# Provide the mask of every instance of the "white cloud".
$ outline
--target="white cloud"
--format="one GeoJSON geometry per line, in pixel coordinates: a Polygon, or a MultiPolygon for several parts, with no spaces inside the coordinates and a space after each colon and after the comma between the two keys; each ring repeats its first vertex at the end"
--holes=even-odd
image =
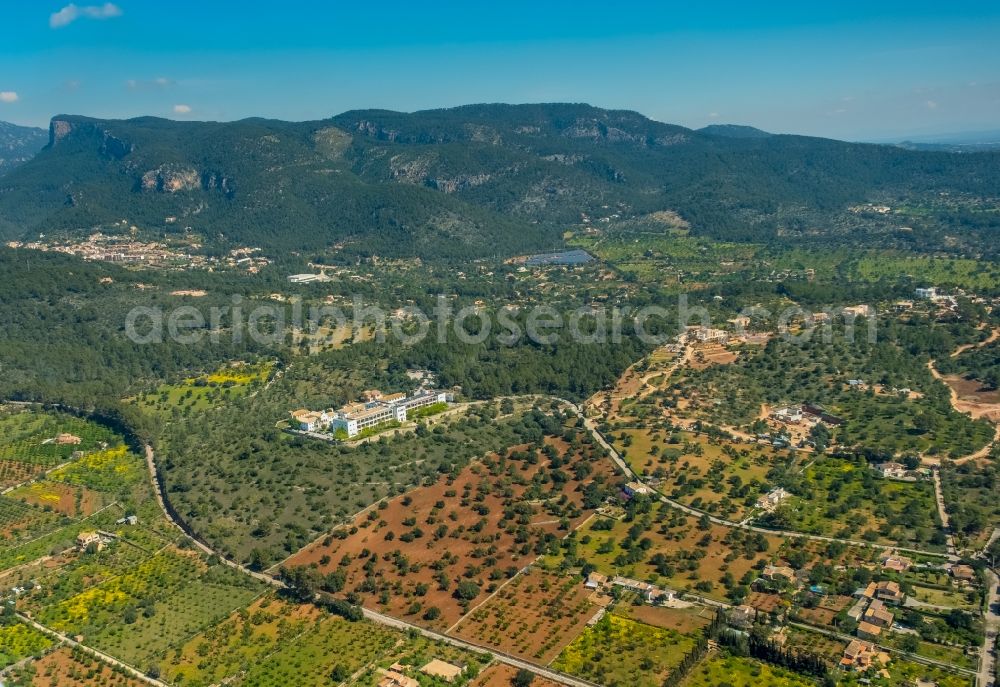
{"type": "Polygon", "coordinates": [[[125,80],[125,86],[130,90],[157,89],[168,89],[177,83],[172,79],[163,76],[147,80],[131,79],[125,80]]]}
{"type": "Polygon", "coordinates": [[[928,109],[936,109],[938,105],[937,101],[931,100],[927,100],[925,104],[928,109]]]}
{"type": "Polygon", "coordinates": [[[712,119],[716,119],[720,116],[718,112],[709,112],[708,117],[712,119]]]}
{"type": "Polygon", "coordinates": [[[178,104],[173,107],[174,113],[179,114],[188,114],[192,112],[192,108],[188,105],[184,104],[178,104]]]}
{"type": "Polygon", "coordinates": [[[56,29],[66,26],[81,18],[87,18],[100,20],[114,18],[122,15],[122,10],[115,4],[108,2],[102,5],[79,6],[73,3],[67,5],[50,16],[49,24],[51,28],[56,29]]]}
{"type": "Polygon", "coordinates": [[[19,97],[17,93],[13,91],[0,91],[0,102],[7,103],[13,103],[18,101],[19,97]]]}

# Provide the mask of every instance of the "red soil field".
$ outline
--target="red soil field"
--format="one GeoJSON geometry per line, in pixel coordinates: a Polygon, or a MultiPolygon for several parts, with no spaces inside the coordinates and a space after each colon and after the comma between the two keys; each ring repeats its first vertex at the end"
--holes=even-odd
{"type": "Polygon", "coordinates": [[[520,446],[509,449],[504,457],[493,454],[472,464],[453,477],[442,475],[435,484],[415,489],[358,518],[351,526],[310,545],[285,562],[286,567],[316,565],[323,574],[340,571],[346,575],[342,593],[355,593],[366,607],[436,629],[448,629],[477,603],[541,554],[550,540],[563,538],[593,512],[583,508],[584,486],[597,481],[612,491],[612,463],[599,457],[585,433],[577,433],[573,447],[561,438],[545,438],[545,450],[520,446]]]}
{"type": "Polygon", "coordinates": [[[491,646],[513,655],[547,664],[552,660],[585,629],[587,623],[601,609],[587,600],[591,593],[584,585],[582,579],[552,573],[532,567],[463,620],[452,634],[481,645],[491,646]]]}
{"type": "MultiPolygon", "coordinates": [[[[511,687],[518,670],[514,667],[503,664],[495,664],[487,669],[474,680],[470,683],[470,687],[511,687]]],[[[538,676],[532,681],[531,687],[561,687],[559,684],[538,676]]]]}
{"type": "Polygon", "coordinates": [[[72,685],[76,687],[145,687],[146,683],[119,673],[91,658],[84,656],[77,658],[69,648],[60,648],[34,663],[36,673],[31,684],[35,687],[49,687],[53,685],[72,685]]]}

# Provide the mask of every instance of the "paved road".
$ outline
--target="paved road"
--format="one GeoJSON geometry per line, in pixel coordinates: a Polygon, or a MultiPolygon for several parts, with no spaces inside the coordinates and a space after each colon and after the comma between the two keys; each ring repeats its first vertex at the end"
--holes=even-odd
{"type": "MultiPolygon", "coordinates": [[[[456,646],[480,652],[487,651],[496,657],[498,661],[520,669],[527,669],[546,678],[569,687],[600,687],[599,685],[551,670],[544,666],[509,655],[491,648],[441,634],[371,610],[362,608],[365,617],[375,622],[399,629],[419,631],[422,635],[456,646]]],[[[148,444],[145,448],[147,463],[157,501],[167,520],[192,539],[198,548],[208,554],[218,556],[223,563],[277,589],[285,588],[285,584],[271,575],[252,571],[239,564],[229,560],[204,543],[194,538],[184,525],[175,519],[163,498],[155,463],[153,450],[148,444]]],[[[119,663],[110,657],[106,658],[112,662],[119,663]]],[[[158,680],[155,684],[162,685],[158,680]]]]}
{"type": "Polygon", "coordinates": [[[995,571],[988,569],[987,573],[989,588],[987,592],[987,602],[984,614],[985,639],[980,652],[980,665],[977,685],[981,687],[987,687],[994,684],[995,668],[998,658],[994,650],[998,636],[1000,636],[1000,579],[995,571]]]}
{"type": "Polygon", "coordinates": [[[124,670],[134,677],[157,687],[170,687],[168,684],[147,675],[134,667],[100,651],[79,643],[67,636],[43,625],[20,613],[16,613],[18,618],[22,622],[51,638],[71,647],[76,648],[101,661],[124,670]]]}
{"type": "MultiPolygon", "coordinates": [[[[895,648],[876,644],[877,647],[889,653],[900,655],[915,662],[939,667],[969,675],[975,675],[974,671],[951,664],[911,653],[895,648]]],[[[848,643],[856,639],[854,636],[843,634],[833,630],[793,621],[789,621],[789,625],[803,630],[821,634],[848,643]]],[[[705,606],[727,609],[733,608],[733,605],[685,592],[685,597],[695,599],[705,606]]]]}
{"type": "MultiPolygon", "coordinates": [[[[888,551],[896,551],[944,558],[944,554],[916,549],[885,545],[791,531],[774,530],[723,519],[672,500],[659,492],[655,492],[662,502],[682,511],[698,517],[707,516],[712,523],[724,526],[773,535],[832,543],[837,542],[856,546],[888,551]]],[[[642,480],[598,429],[594,420],[585,416],[577,405],[565,399],[556,399],[570,408],[583,420],[585,428],[590,432],[596,442],[606,450],[614,461],[630,479],[642,480]]]]}
{"type": "Polygon", "coordinates": [[[284,588],[284,583],[277,579],[263,573],[253,571],[221,555],[196,537],[185,524],[175,519],[172,509],[168,507],[162,492],[161,481],[155,463],[154,451],[150,445],[145,445],[145,457],[153,488],[155,497],[167,521],[191,539],[195,546],[208,555],[216,555],[223,564],[241,572],[275,588],[284,588]]]}
{"type": "Polygon", "coordinates": [[[523,660],[492,648],[480,645],[450,636],[441,634],[368,609],[363,609],[365,617],[375,622],[402,630],[415,631],[428,638],[443,642],[457,647],[478,652],[487,652],[491,654],[500,662],[519,669],[527,669],[546,679],[571,687],[602,687],[598,684],[577,678],[552,670],[529,661],[523,660]]]}

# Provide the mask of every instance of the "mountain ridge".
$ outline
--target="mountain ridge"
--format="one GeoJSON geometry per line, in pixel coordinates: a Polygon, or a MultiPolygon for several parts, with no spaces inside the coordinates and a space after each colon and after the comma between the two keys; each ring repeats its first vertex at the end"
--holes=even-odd
{"type": "Polygon", "coordinates": [[[558,246],[563,232],[586,216],[601,216],[607,207],[632,217],[668,209],[680,213],[696,233],[729,240],[771,240],[795,224],[814,223],[878,194],[939,190],[986,194],[1000,174],[998,156],[915,152],[884,146],[789,135],[722,135],[659,122],[629,110],[605,110],[581,103],[530,104],[482,104],[405,113],[378,109],[348,111],[323,120],[296,122],[257,118],[228,122],[182,122],[152,117],[108,121],[76,115],[57,115],[51,120],[48,146],[0,183],[0,236],[17,238],[43,231],[80,232],[123,217],[153,232],[177,231],[189,226],[217,247],[246,242],[273,250],[337,250],[354,254],[462,258],[500,255],[558,246]],[[177,217],[176,226],[164,226],[166,217],[177,217]]]}
{"type": "Polygon", "coordinates": [[[0,175],[29,160],[45,145],[46,133],[44,129],[33,127],[27,127],[0,121],[0,175]]]}

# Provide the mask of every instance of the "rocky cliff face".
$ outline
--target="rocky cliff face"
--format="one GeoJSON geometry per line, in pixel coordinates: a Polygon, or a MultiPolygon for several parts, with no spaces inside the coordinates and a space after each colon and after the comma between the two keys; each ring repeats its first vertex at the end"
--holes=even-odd
{"type": "Polygon", "coordinates": [[[143,173],[138,184],[139,190],[150,192],[175,193],[202,190],[221,190],[228,196],[235,192],[235,184],[231,178],[218,172],[200,170],[192,166],[171,163],[158,166],[143,173]]]}
{"type": "Polygon", "coordinates": [[[36,128],[19,126],[0,121],[0,174],[31,159],[44,146],[46,139],[45,130],[36,128]]]}
{"type": "Polygon", "coordinates": [[[116,136],[96,122],[82,121],[55,118],[50,122],[49,139],[49,147],[54,148],[65,140],[77,135],[95,139],[98,144],[98,152],[105,158],[119,160],[131,154],[135,148],[134,144],[116,136]]]}

